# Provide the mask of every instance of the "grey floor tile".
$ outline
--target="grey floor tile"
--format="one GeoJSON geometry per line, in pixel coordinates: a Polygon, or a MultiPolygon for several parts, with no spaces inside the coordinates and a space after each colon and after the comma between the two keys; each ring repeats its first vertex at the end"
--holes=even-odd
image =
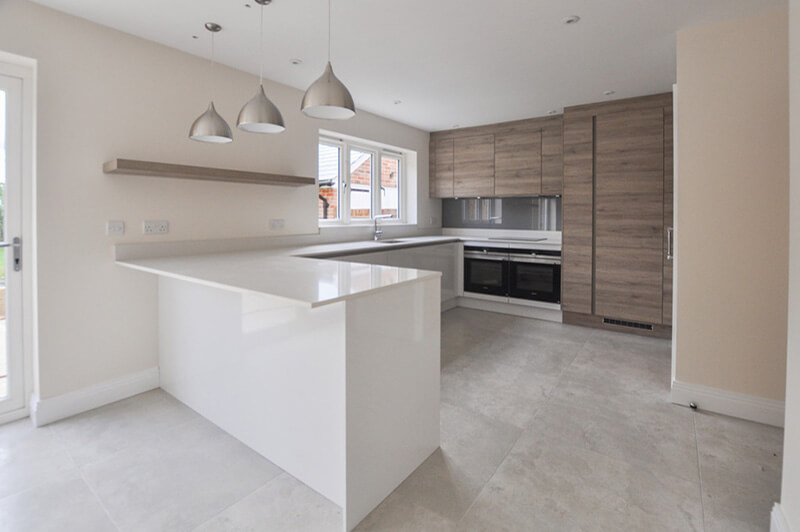
{"type": "Polygon", "coordinates": [[[0,530],[7,532],[94,532],[116,531],[116,527],[105,512],[102,506],[76,470],[58,475],[51,480],[34,488],[0,499],[0,530]]]}
{"type": "Polygon", "coordinates": [[[55,437],[49,427],[35,428],[29,419],[23,419],[0,427],[0,498],[31,488],[50,480],[64,472],[77,470],[72,458],[55,437]]]}
{"type": "Polygon", "coordinates": [[[124,449],[135,447],[179,424],[198,419],[199,415],[163,391],[158,389],[121,401],[88,412],[51,425],[52,430],[80,466],[105,459],[124,449]]]}
{"type": "Polygon", "coordinates": [[[703,530],[702,515],[697,483],[665,475],[656,475],[651,472],[591,451],[562,445],[555,439],[550,445],[532,444],[523,436],[486,486],[458,526],[463,530],[703,530]]]}
{"type": "Polygon", "coordinates": [[[782,461],[783,429],[719,415],[699,411],[696,415],[696,421],[701,470],[704,484],[708,486],[736,484],[746,486],[753,491],[772,496],[777,500],[780,493],[780,484],[782,461]]]}
{"type": "Polygon", "coordinates": [[[517,318],[511,317],[506,323],[503,332],[536,339],[553,338],[557,338],[561,341],[567,342],[580,343],[584,342],[593,335],[596,331],[587,328],[547,321],[523,318],[517,318]]]}
{"type": "Polygon", "coordinates": [[[504,333],[482,343],[479,348],[466,351],[464,355],[470,357],[481,358],[536,372],[541,375],[546,375],[558,377],[573,361],[580,351],[583,342],[577,342],[555,338],[536,338],[509,333],[504,333]]]}
{"type": "Polygon", "coordinates": [[[590,410],[569,404],[560,404],[555,401],[548,401],[539,411],[523,437],[529,444],[542,446],[555,444],[573,446],[597,452],[611,458],[626,462],[636,467],[645,468],[656,474],[673,475],[695,483],[699,482],[696,441],[692,427],[691,410],[671,405],[666,406],[675,410],[675,422],[665,423],[657,416],[632,417],[610,410],[594,409],[590,410]]]}
{"type": "Polygon", "coordinates": [[[165,435],[146,444],[121,451],[109,459],[87,465],[83,468],[86,479],[114,520],[122,530],[140,531],[161,530],[179,531],[192,529],[254,491],[281,473],[280,469],[206,420],[202,419],[179,426],[180,430],[168,431],[165,435]]]}
{"type": "Polygon", "coordinates": [[[718,415],[698,411],[695,416],[703,490],[703,499],[706,511],[707,530],[768,530],[771,507],[780,497],[783,431],[778,428],[718,415]]]}
{"type": "Polygon", "coordinates": [[[558,377],[542,374],[532,371],[492,361],[484,357],[462,357],[442,369],[441,382],[441,401],[466,408],[491,418],[523,428],[529,423],[558,381],[558,377]]]}
{"type": "Polygon", "coordinates": [[[365,520],[365,530],[390,529],[398,524],[394,521],[403,514],[397,510],[401,507],[412,514],[418,514],[423,521],[417,524],[427,526],[427,521],[432,519],[435,525],[443,524],[449,527],[460,519],[475,499],[483,486],[494,473],[514,444],[520,433],[519,429],[511,425],[497,421],[459,407],[443,404],[441,416],[442,447],[434,453],[365,520]]]}
{"type": "Polygon", "coordinates": [[[447,519],[425,507],[403,499],[392,494],[386,499],[353,530],[357,532],[384,532],[447,532],[456,530],[456,523],[447,519]]]}
{"type": "Polygon", "coordinates": [[[339,507],[288,474],[283,473],[253,493],[229,507],[218,515],[197,528],[195,532],[225,532],[229,531],[248,532],[277,531],[310,532],[340,532],[342,527],[342,513],[339,507]]]}

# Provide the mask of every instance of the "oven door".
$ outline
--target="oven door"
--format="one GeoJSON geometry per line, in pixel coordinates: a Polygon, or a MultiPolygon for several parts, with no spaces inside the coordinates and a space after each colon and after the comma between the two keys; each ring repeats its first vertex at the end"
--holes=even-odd
{"type": "Polygon", "coordinates": [[[521,261],[512,260],[509,264],[509,297],[553,303],[560,303],[561,297],[561,266],[560,262],[546,260],[539,262],[534,259],[525,259],[521,261]]]}
{"type": "Polygon", "coordinates": [[[501,257],[484,256],[477,258],[469,257],[465,252],[464,267],[464,291],[501,296],[508,296],[508,262],[505,257],[501,257]]]}

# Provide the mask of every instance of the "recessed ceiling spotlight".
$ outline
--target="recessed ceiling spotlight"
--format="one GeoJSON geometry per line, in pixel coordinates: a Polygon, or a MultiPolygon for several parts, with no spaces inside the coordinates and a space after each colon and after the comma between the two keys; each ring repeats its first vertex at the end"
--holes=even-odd
{"type": "Polygon", "coordinates": [[[199,39],[198,35],[192,35],[192,39],[199,39]]]}
{"type": "Polygon", "coordinates": [[[246,3],[248,4],[244,4],[244,7],[249,8],[253,7],[250,5],[252,4],[246,3]]]}
{"type": "Polygon", "coordinates": [[[615,94],[615,91],[613,90],[607,90],[603,92],[603,95],[607,96],[611,96],[611,95],[615,94]]]}
{"type": "Polygon", "coordinates": [[[394,100],[393,104],[395,105],[399,105],[403,102],[400,100],[394,100]]]}
{"type": "Polygon", "coordinates": [[[292,65],[298,66],[302,64],[303,64],[303,60],[298,58],[293,58],[289,60],[292,65]]]}
{"type": "Polygon", "coordinates": [[[562,23],[566,25],[573,25],[579,22],[580,21],[580,17],[576,15],[571,15],[573,16],[569,16],[562,19],[562,23]]]}
{"type": "Polygon", "coordinates": [[[553,115],[558,113],[558,110],[556,109],[552,109],[547,112],[548,115],[553,115]]]}

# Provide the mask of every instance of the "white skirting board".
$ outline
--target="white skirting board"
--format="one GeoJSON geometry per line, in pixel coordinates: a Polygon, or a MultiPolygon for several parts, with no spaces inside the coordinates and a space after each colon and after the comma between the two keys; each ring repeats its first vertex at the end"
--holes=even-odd
{"type": "Polygon", "coordinates": [[[676,404],[686,406],[693,401],[699,409],[779,427],[784,427],[784,402],[776,401],[714,388],[677,381],[673,381],[671,389],[671,401],[676,404]]]}
{"type": "Polygon", "coordinates": [[[26,406],[17,410],[12,411],[2,415],[0,415],[0,425],[12,422],[29,416],[29,410],[26,406]]]}
{"type": "Polygon", "coordinates": [[[149,369],[114,380],[101,383],[85,388],[50,398],[40,399],[35,395],[31,397],[30,415],[33,423],[38,427],[130,397],[159,387],[159,370],[157,366],[149,369]]]}
{"type": "Polygon", "coordinates": [[[778,502],[774,504],[771,514],[770,527],[770,532],[793,532],[789,525],[781,506],[778,502]]]}
{"type": "Polygon", "coordinates": [[[458,298],[453,298],[445,301],[441,301],[441,312],[445,312],[452,309],[457,307],[458,305],[458,298]]]}

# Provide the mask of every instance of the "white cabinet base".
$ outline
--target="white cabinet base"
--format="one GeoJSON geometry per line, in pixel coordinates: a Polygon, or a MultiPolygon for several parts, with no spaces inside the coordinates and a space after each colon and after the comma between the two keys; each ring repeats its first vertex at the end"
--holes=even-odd
{"type": "Polygon", "coordinates": [[[439,277],[432,278],[313,309],[287,299],[255,293],[240,293],[160,276],[159,285],[160,387],[307,485],[343,508],[345,532],[351,530],[439,446],[440,326],[439,277]]]}

